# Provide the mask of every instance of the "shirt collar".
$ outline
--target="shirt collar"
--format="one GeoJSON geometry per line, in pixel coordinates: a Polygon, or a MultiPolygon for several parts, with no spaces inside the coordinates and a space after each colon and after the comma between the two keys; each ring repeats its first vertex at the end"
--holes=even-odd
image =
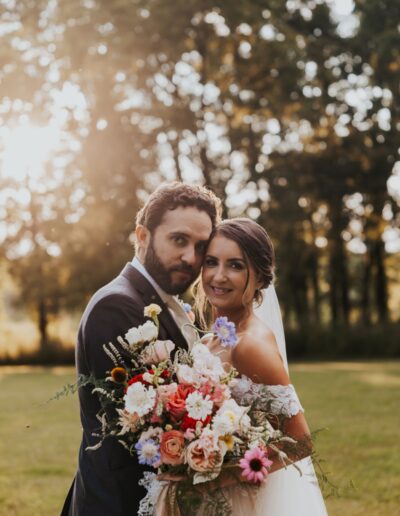
{"type": "Polygon", "coordinates": [[[132,260],[131,265],[141,273],[150,283],[154,288],[164,303],[168,303],[167,302],[170,297],[155,281],[152,277],[148,272],[144,266],[137,257],[136,255],[132,260]]]}

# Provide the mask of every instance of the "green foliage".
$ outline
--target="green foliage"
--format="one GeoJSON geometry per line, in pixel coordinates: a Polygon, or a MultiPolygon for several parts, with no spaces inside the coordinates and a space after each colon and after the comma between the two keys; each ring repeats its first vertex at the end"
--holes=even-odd
{"type": "Polygon", "coordinates": [[[354,14],[360,25],[353,33],[342,37],[326,3],[263,1],[197,0],[168,2],[164,0],[96,0],[90,3],[73,0],[49,6],[48,2],[17,2],[0,15],[0,25],[15,21],[15,26],[1,34],[1,61],[6,64],[0,69],[1,117],[4,127],[14,127],[26,120],[44,127],[62,119],[63,138],[44,164],[40,184],[0,177],[5,200],[0,198],[1,213],[6,223],[6,239],[0,231],[1,256],[9,261],[11,273],[20,290],[20,301],[31,308],[40,330],[43,350],[48,344],[47,327],[49,318],[63,308],[83,306],[91,293],[112,278],[133,255],[130,240],[136,211],[146,195],[164,180],[198,181],[210,185],[225,202],[225,216],[246,214],[258,220],[273,236],[277,252],[281,299],[291,327],[301,328],[310,324],[391,321],[398,307],[389,304],[398,282],[390,279],[389,260],[383,244],[384,230],[399,227],[399,202],[388,194],[387,182],[398,155],[398,131],[400,120],[398,6],[396,0],[355,1],[354,14]],[[362,264],[354,265],[358,258],[346,245],[351,239],[360,239],[365,245],[362,264]]]}
{"type": "Polygon", "coordinates": [[[313,326],[305,327],[301,330],[286,332],[287,345],[289,358],[299,359],[307,357],[314,360],[323,359],[362,359],[385,358],[391,357],[400,358],[400,324],[391,325],[355,326],[338,326],[334,328],[319,327],[313,326]]]}

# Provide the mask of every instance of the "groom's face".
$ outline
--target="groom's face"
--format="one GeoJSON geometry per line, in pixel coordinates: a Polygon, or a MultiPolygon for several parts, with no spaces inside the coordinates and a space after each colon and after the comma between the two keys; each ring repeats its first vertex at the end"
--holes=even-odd
{"type": "Polygon", "coordinates": [[[210,234],[212,230],[212,223],[208,214],[193,207],[179,207],[165,213],[161,223],[149,236],[144,258],[144,266],[153,278],[163,290],[169,294],[180,294],[186,291],[199,274],[210,234]]]}

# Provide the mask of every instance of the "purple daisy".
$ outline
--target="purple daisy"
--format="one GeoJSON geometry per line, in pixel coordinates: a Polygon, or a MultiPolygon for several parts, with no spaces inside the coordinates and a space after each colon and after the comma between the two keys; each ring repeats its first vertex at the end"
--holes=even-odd
{"type": "Polygon", "coordinates": [[[156,466],[159,462],[161,458],[159,445],[152,439],[148,439],[148,440],[136,443],[135,447],[138,457],[139,464],[151,466],[156,466]]]}
{"type": "Polygon", "coordinates": [[[183,308],[186,313],[188,314],[192,312],[192,307],[189,303],[183,302],[182,305],[183,308]]]}
{"type": "Polygon", "coordinates": [[[215,333],[220,340],[223,347],[234,348],[238,342],[238,338],[236,334],[236,328],[234,323],[228,320],[226,316],[221,316],[216,319],[212,327],[213,332],[215,333]]]}

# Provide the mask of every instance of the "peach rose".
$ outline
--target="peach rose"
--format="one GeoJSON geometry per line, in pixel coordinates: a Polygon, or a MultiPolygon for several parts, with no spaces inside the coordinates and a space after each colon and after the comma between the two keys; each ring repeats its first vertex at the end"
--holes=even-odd
{"type": "Polygon", "coordinates": [[[201,441],[198,439],[191,442],[186,450],[185,459],[190,468],[195,471],[203,473],[205,472],[219,470],[222,465],[226,449],[223,446],[219,445],[217,450],[211,451],[206,449],[201,446],[201,441]]]}
{"type": "Polygon", "coordinates": [[[171,414],[171,416],[178,420],[182,418],[186,412],[186,399],[189,394],[195,390],[192,386],[182,385],[178,385],[176,392],[171,395],[168,399],[166,407],[171,414]]]}
{"type": "Polygon", "coordinates": [[[149,345],[144,351],[142,355],[145,363],[148,364],[157,364],[170,358],[170,354],[175,349],[175,345],[172,341],[168,340],[164,341],[159,340],[149,345]]]}
{"type": "Polygon", "coordinates": [[[180,432],[176,430],[171,430],[163,433],[160,440],[160,451],[162,463],[167,464],[174,465],[178,465],[183,463],[184,435],[180,432]]]}

